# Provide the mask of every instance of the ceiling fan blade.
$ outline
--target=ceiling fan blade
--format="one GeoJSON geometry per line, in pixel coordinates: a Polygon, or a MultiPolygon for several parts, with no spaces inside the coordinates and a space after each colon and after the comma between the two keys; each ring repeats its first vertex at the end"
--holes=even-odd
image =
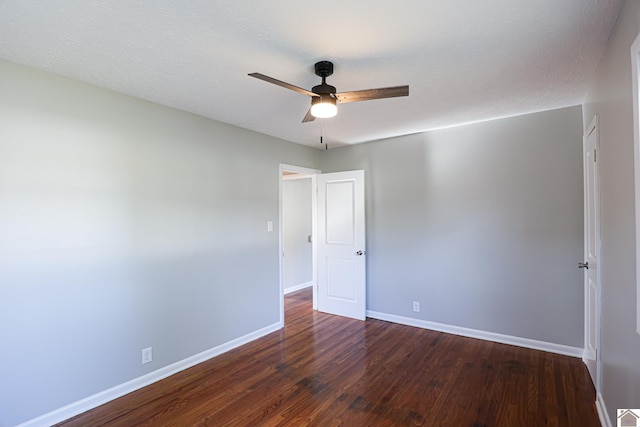
{"type": "Polygon", "coordinates": [[[315,120],[315,118],[311,113],[311,109],[310,107],[302,121],[302,123],[310,122],[315,120]]]}
{"type": "Polygon", "coordinates": [[[409,94],[409,86],[401,86],[382,88],[363,90],[347,92],[337,93],[336,96],[339,102],[342,103],[354,102],[379,99],[395,97],[408,96],[409,94]]]}
{"type": "Polygon", "coordinates": [[[249,76],[271,83],[294,91],[308,96],[314,97],[319,95],[312,92],[296,86],[279,80],[259,73],[250,73],[249,76]]]}

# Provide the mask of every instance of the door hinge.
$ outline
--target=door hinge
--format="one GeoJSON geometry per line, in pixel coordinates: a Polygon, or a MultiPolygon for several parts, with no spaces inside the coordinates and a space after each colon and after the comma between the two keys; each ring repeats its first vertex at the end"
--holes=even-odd
{"type": "Polygon", "coordinates": [[[594,149],[594,163],[597,162],[597,151],[598,150],[594,149]]]}

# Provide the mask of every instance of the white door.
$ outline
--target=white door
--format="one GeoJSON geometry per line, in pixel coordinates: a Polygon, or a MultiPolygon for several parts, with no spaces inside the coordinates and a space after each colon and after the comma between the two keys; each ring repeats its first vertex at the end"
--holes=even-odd
{"type": "Polygon", "coordinates": [[[366,274],[364,184],[364,170],[317,175],[317,205],[318,209],[317,220],[317,310],[324,312],[364,320],[366,308],[366,274]]]}
{"type": "Polygon", "coordinates": [[[584,200],[584,261],[578,265],[584,270],[585,305],[585,344],[584,361],[587,366],[596,390],[599,390],[598,368],[600,324],[599,317],[600,296],[598,274],[599,266],[598,262],[599,246],[599,187],[597,155],[597,141],[598,137],[597,116],[593,120],[586,130],[583,141],[584,200]]]}

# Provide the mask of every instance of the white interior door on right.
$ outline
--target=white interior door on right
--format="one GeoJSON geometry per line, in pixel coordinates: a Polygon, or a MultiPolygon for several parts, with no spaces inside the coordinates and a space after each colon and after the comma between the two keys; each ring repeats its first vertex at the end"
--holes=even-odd
{"type": "Polygon", "coordinates": [[[600,295],[598,271],[599,267],[599,188],[597,146],[598,131],[597,124],[597,118],[594,119],[584,134],[583,145],[584,197],[584,260],[579,265],[584,271],[585,307],[585,341],[584,360],[596,389],[599,390],[598,362],[599,355],[600,323],[599,317],[600,295]]]}
{"type": "Polygon", "coordinates": [[[319,311],[364,320],[366,312],[366,276],[364,174],[362,170],[317,175],[317,307],[319,311]]]}

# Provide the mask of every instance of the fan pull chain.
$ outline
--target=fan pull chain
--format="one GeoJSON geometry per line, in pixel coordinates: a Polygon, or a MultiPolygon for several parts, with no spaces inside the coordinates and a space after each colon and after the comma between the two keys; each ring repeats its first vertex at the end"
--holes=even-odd
{"type": "MultiPolygon", "coordinates": [[[[321,132],[320,137],[320,144],[323,144],[323,129],[324,119],[320,119],[321,132]]],[[[325,150],[328,150],[328,144],[324,144],[325,148],[325,150]]]]}

